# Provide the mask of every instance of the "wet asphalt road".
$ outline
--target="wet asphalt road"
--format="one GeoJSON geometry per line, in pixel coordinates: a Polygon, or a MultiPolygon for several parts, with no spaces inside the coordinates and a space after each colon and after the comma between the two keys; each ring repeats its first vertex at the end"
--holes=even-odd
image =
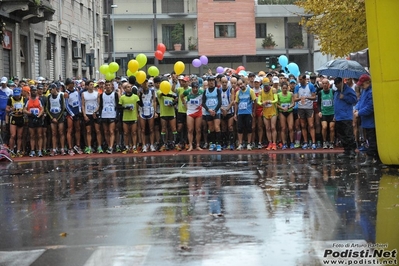
{"type": "MultiPolygon", "coordinates": [[[[399,174],[396,168],[381,169],[373,167],[359,168],[360,157],[353,161],[338,160],[335,154],[254,154],[228,155],[218,154],[134,157],[4,163],[0,164],[0,265],[217,265],[326,265],[325,250],[340,251],[340,245],[357,245],[361,250],[370,249],[372,243],[386,243],[385,251],[399,247],[399,174]]],[[[369,263],[355,265],[375,265],[369,263]]]]}

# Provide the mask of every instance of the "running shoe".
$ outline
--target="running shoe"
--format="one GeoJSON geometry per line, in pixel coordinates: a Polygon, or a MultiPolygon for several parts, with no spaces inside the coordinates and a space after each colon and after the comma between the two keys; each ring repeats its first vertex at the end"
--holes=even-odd
{"type": "Polygon", "coordinates": [[[266,149],[267,150],[271,150],[272,148],[272,144],[270,141],[266,149]]]}
{"type": "Polygon", "coordinates": [[[54,149],[50,152],[50,156],[52,156],[52,157],[57,155],[57,151],[54,149]]]}
{"type": "Polygon", "coordinates": [[[263,145],[259,142],[257,147],[258,149],[262,149],[263,147],[263,145]]]}
{"type": "Polygon", "coordinates": [[[314,151],[315,150],[317,149],[317,145],[313,143],[311,147],[314,151]]]}
{"type": "Polygon", "coordinates": [[[366,146],[366,145],[363,144],[357,149],[362,152],[366,152],[368,149],[366,146]]]}
{"type": "Polygon", "coordinates": [[[323,149],[328,149],[328,143],[327,142],[323,142],[323,149]]]}
{"type": "Polygon", "coordinates": [[[247,145],[247,150],[250,151],[252,150],[252,145],[250,144],[247,145]]]}
{"type": "Polygon", "coordinates": [[[234,150],[235,146],[234,148],[234,144],[231,144],[230,146],[230,150],[234,150]]]}
{"type": "Polygon", "coordinates": [[[334,149],[334,144],[332,143],[330,143],[329,147],[330,149],[334,149]]]}
{"type": "Polygon", "coordinates": [[[275,151],[276,149],[277,151],[277,147],[276,143],[273,143],[271,149],[275,151]]]}
{"type": "Polygon", "coordinates": [[[85,146],[84,153],[89,154],[93,153],[92,152],[91,147],[86,147],[85,146]]]}
{"type": "Polygon", "coordinates": [[[155,146],[151,144],[150,147],[151,152],[155,152],[156,150],[155,146]]]}
{"type": "Polygon", "coordinates": [[[283,144],[282,149],[282,150],[286,150],[288,148],[287,145],[288,144],[283,144]]]}
{"type": "Polygon", "coordinates": [[[290,149],[295,149],[295,147],[294,143],[291,142],[290,147],[290,149]]]}
{"type": "Polygon", "coordinates": [[[110,146],[106,151],[106,153],[111,154],[113,153],[113,150],[110,146]]]}
{"type": "Polygon", "coordinates": [[[206,149],[208,148],[208,143],[205,142],[203,145],[204,146],[201,148],[206,149]]]}
{"type": "Polygon", "coordinates": [[[297,142],[294,144],[294,148],[300,148],[301,146],[299,142],[297,142]]]}
{"type": "Polygon", "coordinates": [[[65,149],[62,148],[60,151],[60,154],[64,156],[65,155],[66,155],[65,149]]]}
{"type": "Polygon", "coordinates": [[[29,154],[30,157],[35,157],[36,155],[35,151],[31,151],[29,154]]]}
{"type": "Polygon", "coordinates": [[[12,158],[18,157],[17,156],[17,154],[15,152],[11,151],[9,151],[10,154],[12,158]]]}
{"type": "Polygon", "coordinates": [[[97,153],[101,154],[104,153],[104,152],[101,146],[100,145],[97,149],[97,153]]]}
{"type": "Polygon", "coordinates": [[[243,146],[240,144],[237,148],[236,150],[240,151],[243,150],[243,146]]]}
{"type": "Polygon", "coordinates": [[[303,149],[308,149],[308,147],[309,147],[307,143],[303,143],[302,148],[303,149]]]}
{"type": "Polygon", "coordinates": [[[162,152],[166,150],[166,145],[164,144],[160,147],[159,151],[162,152]]]}
{"type": "Polygon", "coordinates": [[[116,145],[116,152],[118,153],[122,151],[120,145],[116,145]]]}
{"type": "Polygon", "coordinates": [[[212,143],[211,143],[209,147],[209,151],[214,151],[216,149],[216,145],[212,143]]]}
{"type": "Polygon", "coordinates": [[[69,148],[68,153],[70,156],[74,156],[75,154],[75,153],[71,148],[70,150],[69,148]]]}
{"type": "Polygon", "coordinates": [[[122,154],[127,154],[129,151],[129,147],[127,146],[126,145],[122,152],[122,154]]]}
{"type": "Polygon", "coordinates": [[[142,151],[143,153],[147,153],[147,145],[144,145],[142,151]]]}
{"type": "Polygon", "coordinates": [[[136,147],[135,146],[132,150],[132,151],[134,154],[138,154],[139,151],[138,151],[136,147]]]}
{"type": "Polygon", "coordinates": [[[221,152],[222,150],[222,148],[220,144],[217,144],[216,146],[216,150],[217,152],[221,152]]]}
{"type": "Polygon", "coordinates": [[[283,145],[280,141],[278,144],[279,145],[277,145],[279,149],[282,149],[283,145]]]}
{"type": "Polygon", "coordinates": [[[43,157],[42,151],[40,149],[38,152],[38,157],[43,157]]]}
{"type": "Polygon", "coordinates": [[[83,154],[83,153],[80,147],[76,145],[75,145],[73,149],[79,154],[83,154]]]}

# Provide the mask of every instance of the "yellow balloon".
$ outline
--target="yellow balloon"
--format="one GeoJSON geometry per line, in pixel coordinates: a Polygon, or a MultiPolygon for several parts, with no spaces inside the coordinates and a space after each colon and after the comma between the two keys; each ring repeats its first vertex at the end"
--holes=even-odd
{"type": "Polygon", "coordinates": [[[137,60],[132,59],[132,61],[131,59],[128,63],[128,69],[132,72],[130,73],[135,73],[139,68],[139,64],[137,60]]]}
{"type": "Polygon", "coordinates": [[[169,93],[171,89],[171,84],[167,81],[162,81],[160,84],[160,89],[163,94],[169,94],[169,93]]]}
{"type": "Polygon", "coordinates": [[[185,66],[183,62],[181,61],[177,61],[174,66],[174,70],[177,75],[179,75],[183,73],[185,69],[185,66]]]}
{"type": "Polygon", "coordinates": [[[140,84],[144,83],[145,79],[146,81],[146,77],[147,77],[145,72],[141,70],[139,71],[138,72],[136,76],[136,81],[140,84]]]}
{"type": "Polygon", "coordinates": [[[147,61],[147,59],[146,55],[141,53],[142,54],[138,54],[136,57],[136,59],[139,65],[139,68],[141,68],[146,65],[147,61]]]}

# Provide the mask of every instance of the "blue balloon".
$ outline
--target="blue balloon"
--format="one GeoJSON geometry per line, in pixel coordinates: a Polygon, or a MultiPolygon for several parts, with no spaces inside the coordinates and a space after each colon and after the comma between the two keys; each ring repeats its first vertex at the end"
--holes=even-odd
{"type": "Polygon", "coordinates": [[[288,69],[290,73],[296,76],[297,78],[300,74],[300,73],[298,65],[295,63],[289,63],[287,66],[288,69]]]}
{"type": "Polygon", "coordinates": [[[288,58],[284,55],[281,55],[278,59],[279,63],[282,67],[283,69],[286,65],[287,67],[288,62],[288,58]]]}

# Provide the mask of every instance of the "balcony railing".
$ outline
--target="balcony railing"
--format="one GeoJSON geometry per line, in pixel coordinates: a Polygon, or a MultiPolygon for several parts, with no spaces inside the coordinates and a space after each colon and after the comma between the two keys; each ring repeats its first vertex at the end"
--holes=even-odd
{"type": "Polygon", "coordinates": [[[294,5],[297,0],[258,0],[258,5],[294,5]]]}

